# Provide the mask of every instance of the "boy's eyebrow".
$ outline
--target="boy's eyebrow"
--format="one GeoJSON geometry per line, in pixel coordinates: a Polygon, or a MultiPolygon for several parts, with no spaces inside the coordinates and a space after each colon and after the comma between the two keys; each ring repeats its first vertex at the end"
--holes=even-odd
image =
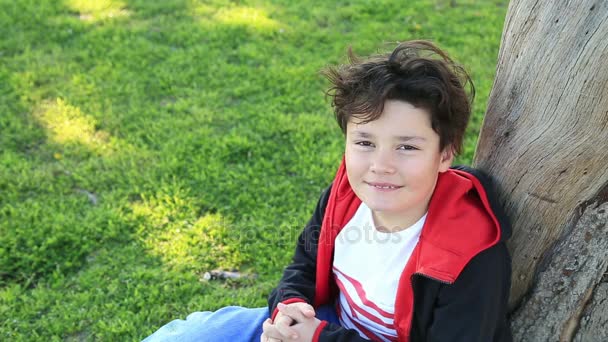
{"type": "Polygon", "coordinates": [[[407,141],[414,140],[426,141],[427,140],[423,137],[415,136],[399,136],[398,135],[397,140],[405,142],[407,141]]]}
{"type": "MultiPolygon", "coordinates": [[[[427,140],[423,137],[417,136],[398,136],[397,135],[396,140],[404,142],[414,140],[419,140],[423,141],[427,140]]],[[[354,131],[354,133],[358,136],[362,138],[372,138],[375,137],[371,134],[366,132],[358,131],[354,131]]]]}
{"type": "Polygon", "coordinates": [[[374,136],[370,134],[365,132],[358,131],[354,131],[355,134],[360,137],[365,138],[370,138],[374,136]]]}

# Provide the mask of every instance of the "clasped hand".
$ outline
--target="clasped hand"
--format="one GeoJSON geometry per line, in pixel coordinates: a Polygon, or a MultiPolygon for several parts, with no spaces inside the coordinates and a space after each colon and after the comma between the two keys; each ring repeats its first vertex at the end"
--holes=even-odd
{"type": "Polygon", "coordinates": [[[321,321],[315,317],[315,312],[313,307],[307,303],[299,302],[286,304],[279,303],[277,307],[279,311],[274,320],[268,319],[263,323],[263,332],[260,339],[261,342],[307,342],[311,341],[314,334],[321,321]]]}

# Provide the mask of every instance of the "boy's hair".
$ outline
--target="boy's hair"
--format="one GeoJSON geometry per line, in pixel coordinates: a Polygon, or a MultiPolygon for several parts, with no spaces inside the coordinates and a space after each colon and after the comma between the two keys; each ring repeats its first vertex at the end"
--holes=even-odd
{"type": "Polygon", "coordinates": [[[332,84],[326,93],[332,100],[336,118],[341,129],[345,134],[347,123],[352,119],[357,119],[357,123],[365,123],[378,119],[383,112],[385,100],[399,100],[408,102],[417,107],[425,109],[430,113],[432,129],[440,136],[440,149],[450,146],[455,155],[462,151],[464,133],[470,116],[475,90],[471,79],[464,68],[452,61],[446,53],[430,42],[421,40],[400,43],[392,53],[372,56],[366,59],[359,59],[349,47],[349,64],[336,67],[329,67],[322,72],[332,84]]]}

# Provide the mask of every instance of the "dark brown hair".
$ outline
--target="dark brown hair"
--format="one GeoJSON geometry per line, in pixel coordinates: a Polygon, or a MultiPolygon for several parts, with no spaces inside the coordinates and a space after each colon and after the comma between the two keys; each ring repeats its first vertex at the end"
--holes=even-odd
{"type": "Polygon", "coordinates": [[[354,118],[359,123],[365,123],[378,119],[382,114],[386,100],[401,100],[428,111],[431,116],[432,129],[440,136],[440,149],[450,146],[456,155],[462,151],[463,136],[470,116],[475,90],[471,79],[464,68],[454,62],[446,53],[430,42],[421,40],[402,42],[389,54],[376,55],[365,59],[360,59],[348,48],[349,64],[335,67],[329,67],[322,71],[332,84],[325,94],[331,97],[336,118],[341,129],[345,134],[347,123],[354,118]]]}

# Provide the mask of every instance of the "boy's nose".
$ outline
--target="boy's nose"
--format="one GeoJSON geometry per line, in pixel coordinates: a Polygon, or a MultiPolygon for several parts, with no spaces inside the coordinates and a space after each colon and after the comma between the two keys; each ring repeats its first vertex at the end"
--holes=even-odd
{"type": "Polygon", "coordinates": [[[370,167],[370,171],[374,173],[381,174],[390,174],[395,172],[395,168],[392,163],[390,156],[386,153],[379,152],[373,157],[370,167]]]}

